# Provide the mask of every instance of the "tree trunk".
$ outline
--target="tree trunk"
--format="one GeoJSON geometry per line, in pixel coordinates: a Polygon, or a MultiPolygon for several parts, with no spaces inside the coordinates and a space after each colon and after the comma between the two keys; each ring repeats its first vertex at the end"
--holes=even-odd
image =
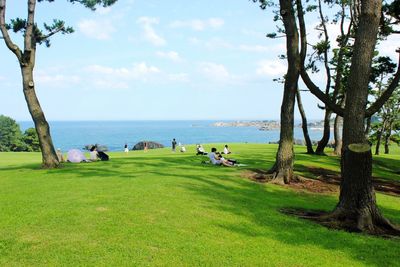
{"type": "Polygon", "coordinates": [[[384,152],[385,154],[389,154],[389,148],[390,138],[392,129],[391,125],[387,130],[385,134],[384,145],[384,152]]]}
{"type": "Polygon", "coordinates": [[[40,105],[34,89],[33,72],[33,68],[24,66],[21,67],[23,82],[23,90],[29,111],[34,122],[36,131],[37,132],[42,155],[42,166],[45,168],[55,168],[59,166],[59,162],[55,151],[50,133],[50,129],[40,105]]]}
{"type": "Polygon", "coordinates": [[[372,155],[369,144],[349,144],[344,151],[342,157],[342,181],[339,202],[333,214],[341,221],[342,225],[349,230],[356,231],[362,231],[374,233],[380,233],[382,227],[391,230],[392,225],[382,216],[377,206],[372,181],[372,155]]]}
{"type": "Polygon", "coordinates": [[[280,13],[285,27],[288,68],[284,85],[284,93],[281,108],[281,125],[279,146],[274,166],[269,172],[273,174],[271,183],[288,184],[294,179],[293,174],[293,164],[294,160],[293,141],[294,115],[294,111],[295,97],[297,89],[300,68],[299,39],[294,12],[291,0],[280,0],[280,13]]]}
{"type": "Polygon", "coordinates": [[[390,230],[398,231],[380,213],[376,204],[375,195],[372,184],[371,169],[372,171],[372,156],[370,151],[370,147],[365,138],[364,129],[364,122],[368,93],[368,88],[371,66],[375,44],[376,44],[381,12],[382,2],[378,0],[366,0],[362,2],[362,11],[360,16],[359,23],[355,38],[354,49],[348,83],[346,102],[346,108],[344,114],[343,137],[344,154],[341,160],[341,170],[342,178],[340,188],[340,193],[339,202],[330,217],[342,223],[347,224],[347,228],[374,233],[381,231],[390,230]]]}
{"type": "Polygon", "coordinates": [[[379,155],[380,148],[382,136],[383,129],[382,128],[378,130],[377,135],[377,141],[375,149],[375,155],[379,155]]]}
{"type": "Polygon", "coordinates": [[[330,122],[332,111],[328,109],[327,108],[325,112],[324,125],[324,129],[323,136],[319,142],[318,141],[318,145],[316,149],[316,154],[321,155],[325,154],[324,153],[324,150],[328,143],[330,138],[330,122]]]}
{"type": "Polygon", "coordinates": [[[336,115],[334,123],[334,132],[335,148],[334,152],[335,154],[340,156],[341,155],[342,147],[342,140],[341,135],[340,126],[342,123],[343,119],[341,116],[337,115],[336,115]]]}
{"type": "Polygon", "coordinates": [[[371,117],[367,117],[369,118],[366,118],[366,123],[365,132],[365,136],[368,140],[368,138],[371,128],[371,117]]]}
{"type": "Polygon", "coordinates": [[[298,108],[301,115],[302,121],[302,127],[303,133],[307,148],[307,154],[314,154],[314,150],[313,149],[311,140],[309,136],[308,129],[307,120],[305,112],[302,104],[301,95],[299,89],[297,88],[296,92],[296,96],[298,108]]]}

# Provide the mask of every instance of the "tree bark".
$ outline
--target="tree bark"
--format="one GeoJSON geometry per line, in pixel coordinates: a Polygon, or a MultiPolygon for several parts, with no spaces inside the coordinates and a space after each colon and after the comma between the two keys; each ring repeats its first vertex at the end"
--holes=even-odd
{"type": "Polygon", "coordinates": [[[301,96],[299,89],[297,88],[296,92],[296,96],[298,108],[301,115],[302,121],[302,128],[304,137],[306,144],[307,150],[307,154],[314,154],[314,150],[313,149],[311,140],[309,136],[308,129],[308,125],[305,111],[304,110],[302,103],[301,96]]]}
{"type": "Polygon", "coordinates": [[[341,155],[342,147],[342,140],[341,136],[340,125],[341,125],[343,120],[341,116],[337,115],[336,115],[334,123],[334,132],[335,148],[334,152],[335,154],[340,156],[341,155]]]}
{"type": "Polygon", "coordinates": [[[389,154],[389,146],[391,133],[392,129],[392,125],[389,125],[389,126],[386,131],[385,136],[384,148],[384,152],[385,154],[389,154]]]}
{"type": "Polygon", "coordinates": [[[316,154],[320,155],[324,155],[324,150],[328,143],[330,138],[330,121],[332,113],[333,112],[329,109],[326,109],[325,113],[324,122],[324,129],[323,136],[321,139],[318,143],[316,150],[316,154]]]}
{"type": "Polygon", "coordinates": [[[375,155],[379,155],[381,142],[382,135],[382,131],[384,130],[380,129],[379,129],[377,133],[377,141],[375,149],[375,155]]]}
{"type": "Polygon", "coordinates": [[[50,133],[50,128],[39,102],[34,89],[33,73],[33,69],[29,67],[22,67],[21,69],[23,80],[23,90],[29,111],[34,122],[36,131],[37,132],[42,155],[42,166],[45,168],[55,168],[59,166],[59,162],[54,147],[50,133]]]}
{"type": "Polygon", "coordinates": [[[349,80],[349,87],[347,88],[346,107],[344,114],[343,138],[344,154],[341,159],[341,170],[342,178],[341,182],[339,202],[330,217],[335,219],[343,223],[349,223],[348,227],[355,230],[376,233],[382,230],[397,230],[380,213],[375,200],[375,193],[373,189],[371,173],[372,169],[372,156],[369,145],[365,139],[364,128],[364,122],[368,93],[368,86],[372,59],[378,31],[381,12],[382,2],[378,0],[366,0],[362,2],[362,8],[358,27],[355,38],[354,49],[350,71],[349,80]]]}
{"type": "Polygon", "coordinates": [[[35,92],[35,86],[33,76],[33,71],[35,64],[36,43],[35,28],[34,30],[35,23],[34,19],[35,15],[36,0],[27,0],[28,11],[26,27],[24,35],[24,48],[23,53],[17,45],[13,43],[8,33],[8,30],[5,22],[6,4],[6,0],[0,0],[0,29],[5,43],[9,50],[13,52],[17,58],[20,65],[23,84],[23,90],[27,105],[35,125],[36,132],[37,132],[42,155],[42,166],[45,168],[54,168],[59,166],[59,162],[51,139],[49,126],[42,110],[35,92]]]}
{"type": "Polygon", "coordinates": [[[294,179],[293,174],[293,164],[294,160],[293,141],[294,115],[294,111],[295,97],[298,83],[300,67],[299,40],[295,16],[291,0],[280,0],[280,12],[284,24],[286,35],[286,42],[288,67],[285,79],[284,88],[284,93],[281,108],[281,125],[279,146],[274,166],[269,172],[273,174],[271,183],[288,184],[294,179]]]}

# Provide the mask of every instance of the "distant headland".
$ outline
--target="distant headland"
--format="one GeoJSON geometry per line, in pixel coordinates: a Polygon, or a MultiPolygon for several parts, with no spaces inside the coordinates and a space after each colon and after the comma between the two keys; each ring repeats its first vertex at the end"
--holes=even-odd
{"type": "MultiPolygon", "coordinates": [[[[256,120],[254,121],[222,121],[213,123],[212,126],[217,127],[255,127],[262,131],[280,130],[280,122],[275,120],[256,120]]],[[[323,130],[324,121],[322,119],[321,121],[311,122],[307,124],[310,129],[317,130],[323,130]]],[[[300,124],[296,124],[295,127],[301,127],[301,122],[300,124]]]]}

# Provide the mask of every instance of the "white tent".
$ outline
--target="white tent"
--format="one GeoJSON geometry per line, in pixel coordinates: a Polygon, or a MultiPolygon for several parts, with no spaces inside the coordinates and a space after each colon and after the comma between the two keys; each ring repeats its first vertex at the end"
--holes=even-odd
{"type": "Polygon", "coordinates": [[[83,153],[78,149],[72,149],[68,151],[67,155],[67,159],[69,162],[78,163],[83,161],[87,161],[87,160],[83,153]]]}

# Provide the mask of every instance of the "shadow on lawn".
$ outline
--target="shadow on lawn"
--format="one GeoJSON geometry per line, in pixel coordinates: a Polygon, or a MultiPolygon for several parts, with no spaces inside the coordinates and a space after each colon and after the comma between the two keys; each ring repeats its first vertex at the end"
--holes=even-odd
{"type": "MultiPolygon", "coordinates": [[[[277,210],[288,206],[296,208],[315,209],[325,209],[329,207],[333,208],[337,201],[334,197],[324,196],[314,199],[309,195],[299,194],[289,191],[283,191],[276,186],[264,187],[243,180],[229,178],[229,185],[224,185],[219,181],[212,178],[193,177],[191,178],[201,182],[204,186],[181,185],[209,199],[209,207],[249,219],[256,224],[256,228],[253,223],[245,224],[230,224],[219,222],[215,224],[227,231],[235,232],[241,235],[255,237],[259,236],[272,237],[279,241],[295,246],[312,245],[344,252],[349,254],[356,260],[371,265],[395,265],[399,263],[393,257],[393,252],[387,252],[386,247],[399,246],[396,240],[388,240],[337,231],[329,230],[318,225],[281,214],[277,210]],[[234,190],[230,185],[234,185],[234,190]],[[375,252],[372,256],[371,251],[375,252]]],[[[383,209],[384,213],[399,220],[398,210],[383,209]]]]}
{"type": "MultiPolygon", "coordinates": [[[[327,250],[340,251],[367,265],[378,265],[394,266],[398,264],[398,260],[393,255],[393,251],[388,251],[387,247],[398,247],[398,241],[381,239],[372,237],[330,230],[311,222],[284,215],[277,211],[282,208],[325,209],[331,210],[337,202],[336,197],[307,194],[284,190],[277,186],[259,185],[239,177],[243,168],[227,168],[201,164],[202,157],[180,154],[175,156],[160,156],[154,157],[138,156],[112,159],[108,162],[102,162],[75,164],[66,164],[64,168],[44,171],[53,174],[70,174],[82,178],[98,177],[103,178],[146,178],[146,174],[151,173],[163,177],[177,177],[183,181],[178,185],[194,194],[199,194],[206,203],[207,208],[229,213],[247,219],[250,223],[234,223],[216,220],[215,225],[226,231],[232,232],[247,237],[256,237],[265,236],[293,246],[317,246],[327,250]]],[[[271,165],[273,160],[268,161],[262,160],[266,156],[261,153],[256,153],[248,157],[248,169],[271,165]]],[[[382,208],[384,213],[400,222],[399,210],[382,208]]],[[[23,168],[30,169],[37,165],[23,165],[23,168]]],[[[239,161],[246,163],[241,158],[237,157],[239,161]]]]}

